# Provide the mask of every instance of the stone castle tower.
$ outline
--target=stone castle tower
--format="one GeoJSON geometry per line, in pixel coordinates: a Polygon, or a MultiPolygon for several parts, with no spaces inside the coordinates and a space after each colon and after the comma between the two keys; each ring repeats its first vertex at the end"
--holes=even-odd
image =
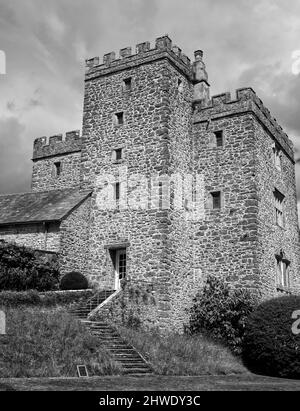
{"type": "Polygon", "coordinates": [[[114,52],[104,55],[102,65],[97,57],[86,61],[86,70],[82,137],[77,131],[50,137],[49,142],[44,136],[34,141],[32,192],[18,197],[0,196],[0,205],[18,204],[18,210],[30,203],[33,216],[24,215],[0,217],[0,237],[60,253],[61,271],[80,270],[100,289],[118,289],[123,278],[135,283],[152,287],[157,303],[148,313],[148,320],[162,328],[181,327],[187,320],[186,310],[208,274],[218,275],[235,286],[258,290],[266,297],[299,289],[300,254],[293,146],[290,140],[251,88],[238,89],[234,99],[227,93],[210,98],[208,78],[201,50],[196,51],[193,64],[166,35],[157,39],[153,49],[148,42],[136,45],[136,55],[128,48],[121,49],[117,60],[114,52]]]}

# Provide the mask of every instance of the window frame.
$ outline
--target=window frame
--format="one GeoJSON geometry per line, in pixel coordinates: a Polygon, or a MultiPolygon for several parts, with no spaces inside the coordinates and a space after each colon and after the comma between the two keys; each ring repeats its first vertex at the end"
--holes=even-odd
{"type": "Polygon", "coordinates": [[[283,253],[282,251],[279,255],[275,255],[276,259],[276,285],[277,289],[282,290],[280,289],[286,290],[290,289],[290,275],[289,271],[290,265],[290,261],[285,258],[283,253]]]}
{"type": "Polygon", "coordinates": [[[54,176],[55,178],[59,178],[61,176],[62,172],[62,163],[61,161],[57,161],[53,163],[54,167],[54,176]]]}
{"type": "Polygon", "coordinates": [[[114,115],[114,124],[116,127],[120,127],[124,125],[125,123],[125,115],[124,111],[118,111],[120,112],[115,112],[114,115]]]}
{"type": "Polygon", "coordinates": [[[218,148],[224,147],[224,131],[222,130],[216,130],[218,131],[214,131],[215,139],[215,147],[218,148]],[[219,144],[219,138],[221,138],[221,144],[219,144]]]}
{"type": "Polygon", "coordinates": [[[216,191],[210,192],[211,200],[211,209],[214,210],[221,210],[222,208],[222,192],[220,190],[216,191]],[[217,207],[215,207],[216,202],[216,198],[219,206],[217,207]]]}
{"type": "Polygon", "coordinates": [[[282,228],[286,227],[285,226],[285,215],[284,210],[285,196],[279,190],[275,188],[273,192],[274,203],[275,209],[275,221],[276,225],[282,228]]]}
{"type": "Polygon", "coordinates": [[[126,92],[131,92],[133,88],[133,79],[130,75],[130,77],[127,77],[123,79],[123,91],[126,92]]]}
{"type": "Polygon", "coordinates": [[[279,145],[280,144],[275,143],[273,147],[274,164],[276,169],[279,171],[283,170],[282,169],[282,158],[281,160],[282,155],[282,151],[279,145]]]}

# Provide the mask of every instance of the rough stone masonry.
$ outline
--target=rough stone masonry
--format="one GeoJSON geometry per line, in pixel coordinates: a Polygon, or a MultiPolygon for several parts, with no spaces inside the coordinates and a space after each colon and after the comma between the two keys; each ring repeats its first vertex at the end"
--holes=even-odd
{"type": "Polygon", "coordinates": [[[166,36],[157,38],[153,49],[148,42],[137,44],[135,53],[128,47],[120,50],[119,57],[113,52],[104,55],[102,64],[97,56],[86,61],[85,85],[82,135],[77,131],[55,136],[38,138],[34,141],[32,191],[24,201],[17,195],[0,197],[0,238],[60,253],[61,274],[73,270],[81,270],[98,289],[117,289],[124,278],[142,286],[151,285],[156,303],[145,314],[151,325],[166,329],[181,329],[187,320],[187,308],[209,274],[217,275],[234,286],[259,291],[264,298],[299,290],[299,237],[293,144],[251,88],[238,89],[234,98],[228,92],[210,98],[208,77],[201,50],[196,51],[194,63],[166,36]]]}

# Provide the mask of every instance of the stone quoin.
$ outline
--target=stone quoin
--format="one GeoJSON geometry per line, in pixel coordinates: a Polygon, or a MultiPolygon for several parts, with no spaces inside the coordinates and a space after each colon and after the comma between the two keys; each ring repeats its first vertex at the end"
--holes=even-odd
{"type": "Polygon", "coordinates": [[[34,140],[32,189],[30,193],[0,196],[0,239],[59,253],[61,275],[73,270],[82,272],[97,289],[117,290],[123,277],[137,284],[151,286],[156,302],[147,313],[153,325],[165,329],[182,329],[188,318],[187,310],[209,274],[217,275],[234,286],[260,292],[266,298],[285,292],[299,292],[300,254],[293,144],[253,90],[249,88],[238,89],[233,97],[228,93],[210,97],[210,85],[201,50],[195,51],[193,63],[167,35],[156,39],[154,48],[147,42],[138,44],[134,53],[130,47],[105,54],[102,61],[97,56],[86,61],[82,135],[77,131],[34,140]]]}

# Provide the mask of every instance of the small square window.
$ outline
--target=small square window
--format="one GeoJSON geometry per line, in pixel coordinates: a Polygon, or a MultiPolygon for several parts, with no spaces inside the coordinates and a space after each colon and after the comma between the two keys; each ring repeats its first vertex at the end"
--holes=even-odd
{"type": "Polygon", "coordinates": [[[131,91],[132,89],[132,78],[130,77],[123,80],[124,90],[125,91],[131,91]]]}
{"type": "Polygon", "coordinates": [[[218,131],[214,132],[216,140],[216,147],[222,147],[224,145],[223,138],[223,131],[218,131]]]}
{"type": "Polygon", "coordinates": [[[118,112],[120,113],[116,113],[115,116],[115,121],[116,125],[123,125],[124,123],[124,113],[122,112],[118,112]]]}
{"type": "Polygon", "coordinates": [[[62,167],[61,162],[56,162],[54,163],[55,171],[55,177],[59,177],[61,175],[62,167]]]}
{"type": "Polygon", "coordinates": [[[115,152],[115,159],[117,160],[121,160],[122,158],[122,149],[120,148],[121,149],[116,149],[115,152]]]}
{"type": "Polygon", "coordinates": [[[220,209],[221,207],[221,192],[219,191],[217,192],[213,192],[211,193],[212,199],[212,209],[220,209]]]}
{"type": "Polygon", "coordinates": [[[112,154],[111,157],[112,161],[119,161],[123,159],[124,157],[124,149],[122,148],[117,148],[112,150],[112,154]]]}

